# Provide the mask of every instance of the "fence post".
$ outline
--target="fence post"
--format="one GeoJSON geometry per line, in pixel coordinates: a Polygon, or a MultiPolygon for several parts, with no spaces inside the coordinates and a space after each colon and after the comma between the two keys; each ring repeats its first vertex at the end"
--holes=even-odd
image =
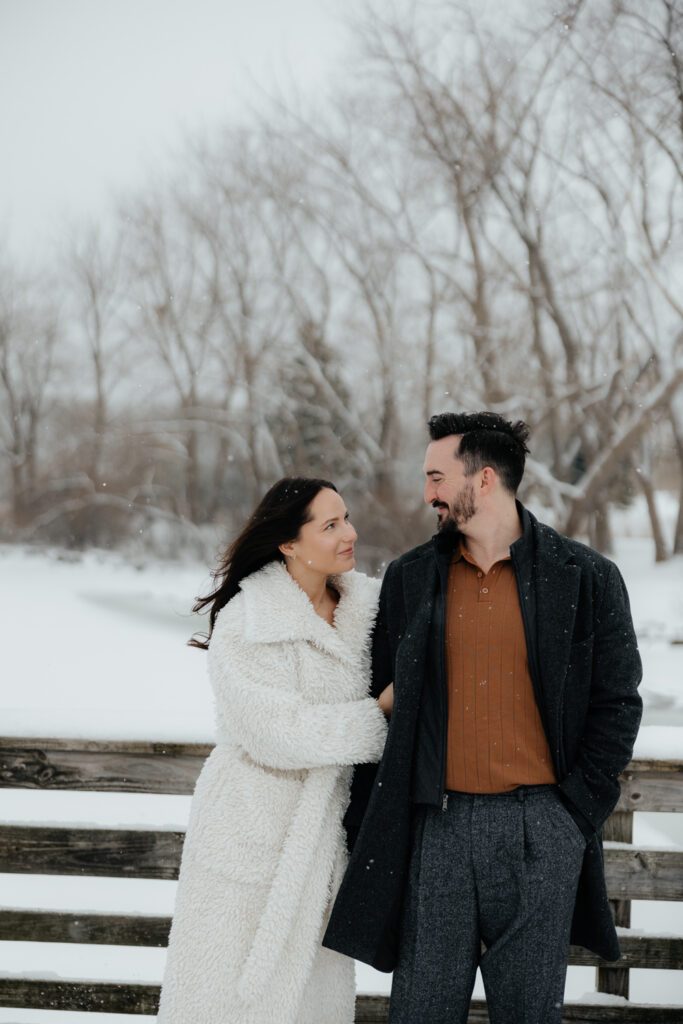
{"type": "MultiPolygon", "coordinates": [[[[612,968],[599,966],[597,970],[597,991],[623,997],[629,999],[629,968],[612,968]]],[[[605,824],[603,831],[603,839],[631,844],[633,840],[633,813],[619,811],[613,813],[605,824]]],[[[630,927],[631,919],[631,900],[610,900],[615,923],[619,927],[630,927]]]]}

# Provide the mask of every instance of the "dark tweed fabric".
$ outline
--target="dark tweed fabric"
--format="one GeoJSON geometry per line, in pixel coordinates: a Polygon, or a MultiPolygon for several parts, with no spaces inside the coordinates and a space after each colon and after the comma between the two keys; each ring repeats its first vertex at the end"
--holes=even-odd
{"type": "Polygon", "coordinates": [[[449,794],[447,810],[422,805],[416,813],[406,902],[404,906],[398,962],[394,972],[389,1024],[466,1024],[477,965],[481,967],[491,1024],[560,1024],[573,908],[586,840],[552,786],[531,786],[500,794],[449,794]]]}

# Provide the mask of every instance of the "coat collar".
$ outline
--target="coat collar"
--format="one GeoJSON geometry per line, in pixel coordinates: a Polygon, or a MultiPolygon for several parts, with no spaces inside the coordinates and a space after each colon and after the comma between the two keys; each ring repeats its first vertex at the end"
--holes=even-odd
{"type": "Polygon", "coordinates": [[[524,534],[511,546],[522,557],[536,558],[548,563],[555,563],[558,567],[564,565],[572,556],[571,548],[566,538],[551,527],[546,524],[542,523],[517,500],[516,503],[524,534]]]}
{"type": "Polygon", "coordinates": [[[244,579],[240,584],[244,605],[244,639],[254,643],[276,643],[297,640],[309,641],[319,648],[345,660],[355,660],[363,649],[367,649],[376,611],[380,582],[353,570],[347,573],[330,577],[330,582],[341,594],[335,613],[335,627],[331,626],[316,613],[310,600],[280,561],[274,561],[244,579]]]}

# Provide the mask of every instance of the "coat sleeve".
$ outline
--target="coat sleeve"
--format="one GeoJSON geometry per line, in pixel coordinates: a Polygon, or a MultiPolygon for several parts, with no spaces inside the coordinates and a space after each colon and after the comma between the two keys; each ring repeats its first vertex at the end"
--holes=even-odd
{"type": "Polygon", "coordinates": [[[219,708],[219,719],[235,741],[254,761],[265,766],[285,770],[299,770],[331,765],[348,765],[380,760],[386,736],[386,720],[376,701],[371,698],[332,703],[308,703],[302,695],[280,689],[268,681],[273,672],[287,670],[278,651],[269,651],[272,664],[263,662],[255,655],[254,645],[247,645],[238,638],[222,634],[218,645],[209,647],[209,669],[219,708]]]}
{"type": "Polygon", "coordinates": [[[637,689],[642,676],[642,668],[625,585],[616,565],[611,564],[596,617],[589,705],[576,761],[570,772],[559,784],[560,792],[595,831],[600,828],[618,801],[620,792],[619,777],[630,761],[642,713],[642,702],[637,689]]]}

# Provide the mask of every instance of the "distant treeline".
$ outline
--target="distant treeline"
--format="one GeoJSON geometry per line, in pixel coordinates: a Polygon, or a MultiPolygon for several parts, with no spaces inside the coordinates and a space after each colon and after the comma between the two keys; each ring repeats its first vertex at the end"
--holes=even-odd
{"type": "Polygon", "coordinates": [[[655,483],[679,488],[683,479],[683,232],[683,11],[673,0],[476,5],[441,0],[386,17],[369,12],[357,26],[346,87],[306,108],[275,99],[246,127],[231,127],[188,149],[177,165],[121,205],[106,224],[82,229],[29,273],[17,270],[6,252],[0,283],[0,539],[117,546],[141,536],[169,554],[204,543],[217,524],[231,530],[275,477],[289,473],[324,475],[336,481],[354,514],[369,557],[379,560],[424,533],[420,472],[429,414],[447,409],[492,409],[532,425],[532,455],[523,492],[551,509],[556,526],[610,550],[609,507],[645,493],[658,559],[683,549],[683,515],[672,537],[662,531],[653,497],[655,483]]]}

